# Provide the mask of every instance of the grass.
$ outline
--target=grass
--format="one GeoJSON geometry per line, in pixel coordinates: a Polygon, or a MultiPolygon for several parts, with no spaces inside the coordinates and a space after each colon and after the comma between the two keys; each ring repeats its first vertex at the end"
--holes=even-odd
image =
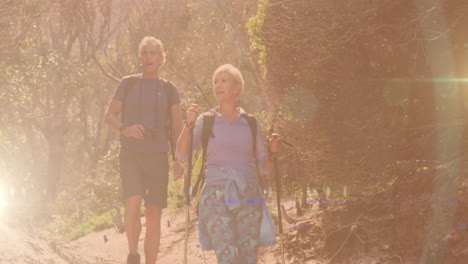
{"type": "MultiPolygon", "coordinates": [[[[84,217],[80,222],[77,217],[72,216],[68,215],[54,215],[53,219],[50,223],[45,226],[44,231],[51,237],[57,239],[61,239],[69,241],[78,239],[90,233],[114,227],[115,225],[114,221],[114,217],[116,213],[114,207],[100,214],[94,214],[92,213],[84,217]]],[[[122,214],[123,216],[123,207],[120,207],[122,214]]],[[[143,214],[144,210],[141,210],[141,214],[143,214]]]]}
{"type": "Polygon", "coordinates": [[[114,226],[113,216],[110,210],[102,214],[91,217],[87,219],[82,223],[75,226],[70,229],[69,233],[65,234],[63,238],[67,240],[74,240],[84,236],[92,232],[97,231],[103,230],[114,226]]]}

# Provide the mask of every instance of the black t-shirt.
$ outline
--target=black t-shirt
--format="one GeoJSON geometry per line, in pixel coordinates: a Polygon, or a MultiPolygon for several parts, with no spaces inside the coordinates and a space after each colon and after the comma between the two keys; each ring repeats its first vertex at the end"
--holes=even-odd
{"type": "MultiPolygon", "coordinates": [[[[147,79],[143,78],[134,81],[133,87],[128,87],[128,93],[125,98],[123,111],[122,115],[124,123],[128,126],[135,124],[140,124],[149,129],[157,130],[157,136],[153,138],[148,138],[144,140],[139,140],[122,136],[121,139],[121,148],[127,150],[137,152],[166,152],[169,150],[168,141],[168,131],[169,105],[180,104],[180,96],[176,88],[172,83],[164,81],[160,79],[147,79]],[[171,92],[169,97],[167,92],[171,92]]],[[[123,101],[125,96],[125,89],[131,76],[127,76],[122,79],[113,96],[113,100],[123,101]]]]}

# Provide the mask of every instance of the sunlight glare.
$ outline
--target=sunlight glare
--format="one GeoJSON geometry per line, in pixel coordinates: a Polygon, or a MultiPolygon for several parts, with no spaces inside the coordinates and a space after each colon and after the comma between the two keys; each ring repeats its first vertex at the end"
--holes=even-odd
{"type": "Polygon", "coordinates": [[[4,191],[4,187],[3,184],[0,184],[0,221],[3,217],[3,216],[5,209],[7,205],[6,199],[4,191]]]}
{"type": "Polygon", "coordinates": [[[315,197],[318,197],[318,192],[316,188],[314,188],[313,193],[315,197]]]}
{"type": "Polygon", "coordinates": [[[7,204],[6,200],[5,200],[2,198],[0,198],[0,215],[2,214],[3,210],[6,206],[7,204]]]}

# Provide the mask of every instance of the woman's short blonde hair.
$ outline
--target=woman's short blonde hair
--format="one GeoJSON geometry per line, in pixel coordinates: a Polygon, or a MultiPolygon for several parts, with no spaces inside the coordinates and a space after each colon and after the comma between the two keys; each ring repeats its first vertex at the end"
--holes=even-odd
{"type": "Polygon", "coordinates": [[[214,72],[212,82],[213,80],[213,86],[217,76],[221,73],[227,73],[233,78],[234,82],[240,85],[240,91],[239,95],[243,94],[244,88],[244,79],[239,69],[234,66],[230,64],[224,64],[217,68],[214,72]]]}
{"type": "Polygon", "coordinates": [[[152,36],[145,36],[140,42],[138,49],[138,54],[140,54],[143,46],[149,43],[154,45],[158,47],[161,53],[160,56],[161,54],[164,58],[166,56],[164,48],[162,41],[152,36]]]}

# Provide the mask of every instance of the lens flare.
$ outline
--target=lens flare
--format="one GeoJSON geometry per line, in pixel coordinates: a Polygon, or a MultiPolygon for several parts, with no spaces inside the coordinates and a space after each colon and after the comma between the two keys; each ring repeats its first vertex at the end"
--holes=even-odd
{"type": "Polygon", "coordinates": [[[4,190],[4,187],[1,183],[0,186],[0,221],[3,218],[4,212],[7,205],[7,203],[4,190]]]}
{"type": "Polygon", "coordinates": [[[424,245],[418,263],[443,263],[445,257],[451,249],[446,235],[452,232],[456,213],[456,206],[447,206],[441,200],[456,200],[459,192],[459,183],[463,168],[461,159],[452,162],[454,156],[461,156],[463,143],[461,139],[464,132],[462,126],[458,125],[455,118],[459,110],[458,94],[462,84],[466,80],[453,78],[457,70],[454,50],[452,48],[453,39],[447,34],[438,34],[434,36],[434,20],[443,28],[449,28],[443,8],[434,8],[440,5],[440,1],[434,0],[415,0],[414,4],[421,17],[419,18],[421,31],[425,40],[424,47],[430,67],[434,91],[438,96],[435,97],[435,103],[439,109],[447,109],[443,111],[436,111],[436,119],[438,123],[435,130],[437,137],[437,160],[442,164],[451,162],[451,173],[446,173],[439,169],[433,181],[431,213],[431,218],[426,223],[426,228],[428,232],[425,236],[424,245]],[[431,19],[425,16],[428,6],[431,6],[431,19]]]}
{"type": "Polygon", "coordinates": [[[283,115],[286,120],[293,122],[302,123],[306,123],[312,121],[317,111],[318,105],[318,101],[312,91],[308,89],[297,87],[292,87],[288,89],[287,94],[283,97],[282,102],[280,105],[281,114],[283,115]]]}

